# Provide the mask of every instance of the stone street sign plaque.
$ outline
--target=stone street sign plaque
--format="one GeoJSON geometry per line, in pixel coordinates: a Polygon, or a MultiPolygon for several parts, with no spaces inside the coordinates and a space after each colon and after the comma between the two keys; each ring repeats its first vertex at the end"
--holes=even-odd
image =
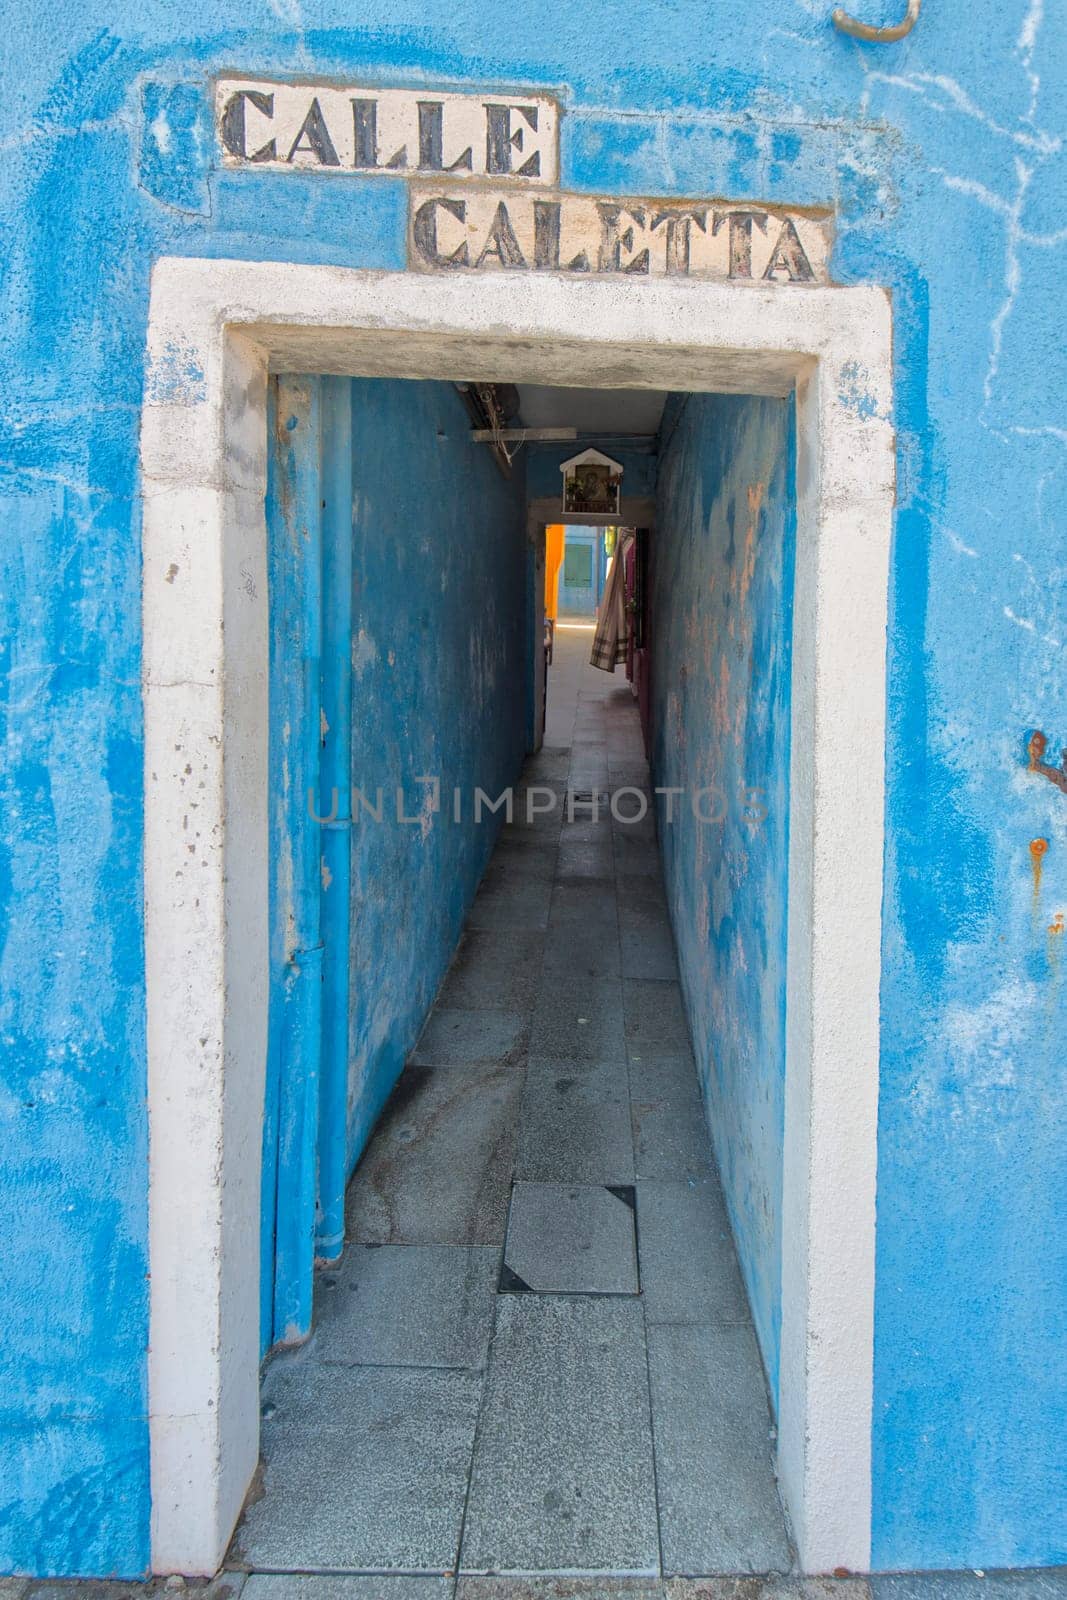
{"type": "Polygon", "coordinates": [[[451,180],[486,177],[518,185],[558,183],[558,107],[546,96],[470,95],[350,86],[346,87],[225,78],[215,86],[215,119],[224,165],[398,176],[447,174],[451,180]]]}
{"type": "Polygon", "coordinates": [[[215,122],[223,166],[354,175],[376,174],[409,180],[408,267],[423,274],[521,270],[574,274],[747,280],[778,284],[827,283],[831,243],[831,213],[711,199],[600,197],[559,191],[559,106],[547,94],[470,94],[347,85],[272,81],[228,76],[215,83],[215,122]]]}
{"type": "Polygon", "coordinates": [[[624,199],[529,191],[520,193],[480,185],[461,191],[413,184],[410,192],[409,267],[426,273],[524,269],[572,274],[613,274],[802,284],[827,283],[831,241],[829,216],[718,200],[624,199]]]}

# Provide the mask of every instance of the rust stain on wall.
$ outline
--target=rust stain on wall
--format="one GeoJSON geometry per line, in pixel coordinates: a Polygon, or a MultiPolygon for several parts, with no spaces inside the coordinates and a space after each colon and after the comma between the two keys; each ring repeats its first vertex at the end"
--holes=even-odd
{"type": "Polygon", "coordinates": [[[1067,750],[1061,751],[1061,766],[1057,768],[1045,762],[1043,758],[1049,743],[1047,736],[1040,730],[1033,730],[1028,738],[1027,747],[1029,769],[1045,777],[1059,788],[1067,796],[1067,750]]]}
{"type": "Polygon", "coordinates": [[[1039,898],[1044,858],[1048,849],[1048,841],[1044,838],[1035,838],[1030,841],[1029,848],[1033,877],[1033,889],[1035,909],[1039,898]]]}

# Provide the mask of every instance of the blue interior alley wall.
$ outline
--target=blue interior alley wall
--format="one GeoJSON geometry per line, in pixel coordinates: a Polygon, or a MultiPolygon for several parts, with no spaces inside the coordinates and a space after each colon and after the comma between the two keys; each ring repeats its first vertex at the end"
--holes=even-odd
{"type": "Polygon", "coordinates": [[[489,447],[469,442],[470,420],[452,384],[358,379],[353,384],[353,704],[352,785],[377,805],[377,789],[383,789],[383,822],[364,810],[353,825],[350,994],[349,1164],[353,1166],[417,1036],[449,962],[503,816],[483,810],[480,826],[472,821],[475,786],[494,797],[517,779],[526,750],[527,655],[525,494],[520,459],[510,480],[503,478],[489,447]],[[404,792],[404,815],[420,819],[413,824],[397,821],[396,788],[404,792]],[[433,790],[419,778],[440,779],[439,809],[433,810],[433,790]],[[454,794],[460,789],[462,822],[454,821],[454,794]]]}
{"type": "Polygon", "coordinates": [[[793,402],[766,398],[694,395],[670,399],[663,418],[653,571],[653,775],[656,786],[681,788],[683,796],[657,798],[657,821],[687,1013],[721,1178],[773,1400],[777,1403],[781,1294],[781,1226],[787,882],[791,610],[795,523],[793,402]]]}
{"type": "MultiPolygon", "coordinates": [[[[990,1566],[1067,1560],[1062,1504],[1067,1400],[1067,1204],[1061,1173],[1067,1102],[1062,1036],[1065,955],[1056,914],[1067,911],[1067,807],[1059,790],[1025,770],[1025,734],[1035,726],[1067,746],[1066,381],[1059,297],[1067,272],[1067,7],[1022,0],[925,7],[918,28],[897,46],[862,45],[833,31],[830,0],[678,0],[668,8],[547,0],[534,11],[503,0],[398,0],[354,14],[342,0],[85,0],[53,28],[32,0],[12,0],[5,13],[0,180],[0,716],[3,835],[0,839],[0,1144],[5,1293],[0,1311],[0,1568],[136,1573],[148,1557],[146,1092],[143,1005],[138,431],[151,265],[162,253],[403,269],[407,199],[405,180],[221,170],[211,134],[211,76],[222,71],[466,89],[539,86],[561,97],[561,184],[593,193],[723,195],[836,209],[835,280],[884,284],[893,296],[898,488],[890,619],[874,1418],[874,1561],[881,1566],[990,1566]],[[1049,841],[1036,885],[1029,846],[1049,841]]],[[[865,19],[896,21],[900,4],[870,0],[865,19]]]]}

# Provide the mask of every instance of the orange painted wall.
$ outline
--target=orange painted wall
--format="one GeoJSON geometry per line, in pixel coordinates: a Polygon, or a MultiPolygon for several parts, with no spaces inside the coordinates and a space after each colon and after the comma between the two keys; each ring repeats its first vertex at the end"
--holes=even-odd
{"type": "Polygon", "coordinates": [[[545,617],[555,620],[557,616],[558,604],[559,574],[564,552],[565,538],[565,525],[546,525],[545,590],[545,617]]]}

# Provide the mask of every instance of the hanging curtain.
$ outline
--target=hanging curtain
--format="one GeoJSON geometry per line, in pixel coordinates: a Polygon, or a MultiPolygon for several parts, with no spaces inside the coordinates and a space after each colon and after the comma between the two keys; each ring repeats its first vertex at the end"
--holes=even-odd
{"type": "Polygon", "coordinates": [[[626,558],[635,538],[634,529],[620,530],[606,580],[590,660],[592,666],[613,673],[616,663],[627,659],[630,618],[626,602],[625,572],[626,558]]]}

